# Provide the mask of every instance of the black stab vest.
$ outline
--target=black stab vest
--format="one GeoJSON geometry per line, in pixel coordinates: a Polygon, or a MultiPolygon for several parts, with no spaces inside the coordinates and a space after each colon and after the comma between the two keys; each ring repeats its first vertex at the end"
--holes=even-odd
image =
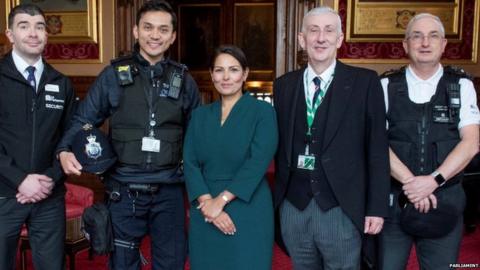
{"type": "MultiPolygon", "coordinates": [[[[402,162],[405,164],[414,175],[425,175],[430,174],[440,166],[448,155],[459,142],[460,138],[458,129],[459,117],[459,110],[452,109],[449,104],[449,85],[456,85],[461,77],[445,67],[443,76],[438,83],[436,91],[429,102],[421,104],[416,104],[409,99],[408,92],[408,88],[404,69],[388,75],[389,80],[388,89],[389,108],[387,114],[387,119],[389,124],[388,133],[388,137],[391,148],[402,162]]],[[[446,183],[452,185],[460,180],[462,174],[458,175],[446,183]]],[[[397,184],[397,180],[392,182],[397,184]]]]}
{"type": "MultiPolygon", "coordinates": [[[[183,99],[181,93],[177,99],[166,96],[164,90],[162,95],[162,87],[169,85],[170,81],[167,73],[180,68],[168,62],[164,65],[163,72],[154,86],[149,75],[141,71],[134,78],[133,83],[128,85],[122,86],[123,94],[118,107],[110,119],[110,129],[113,147],[122,166],[154,170],[159,170],[177,167],[181,160],[184,116],[183,109],[183,99]],[[154,132],[154,138],[160,140],[160,152],[152,152],[142,151],[142,138],[149,136],[152,128],[154,132]],[[150,115],[154,114],[153,123],[150,115]]],[[[177,71],[183,74],[183,70],[177,71]]]]}

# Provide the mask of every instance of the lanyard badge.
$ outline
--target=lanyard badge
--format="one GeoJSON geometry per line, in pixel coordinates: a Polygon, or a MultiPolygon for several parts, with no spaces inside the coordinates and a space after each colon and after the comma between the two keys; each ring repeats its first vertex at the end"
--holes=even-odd
{"type": "Polygon", "coordinates": [[[312,154],[310,154],[310,148],[311,138],[311,134],[310,127],[307,133],[307,137],[304,154],[299,154],[298,157],[297,168],[302,169],[309,170],[313,171],[315,168],[315,156],[312,154]]]}
{"type": "Polygon", "coordinates": [[[148,136],[143,136],[142,141],[141,150],[145,152],[154,152],[158,153],[160,152],[161,142],[160,140],[155,138],[155,135],[154,128],[156,124],[155,118],[155,114],[151,112],[149,124],[150,131],[148,136]]]}
{"type": "Polygon", "coordinates": [[[315,155],[310,153],[310,145],[312,142],[312,135],[311,131],[316,112],[322,101],[324,97],[326,91],[333,80],[334,74],[332,74],[329,80],[325,86],[324,91],[320,87],[320,81],[316,86],[316,91],[319,91],[313,96],[318,96],[311,102],[307,95],[306,96],[307,114],[306,112],[307,120],[307,126],[305,150],[304,154],[299,154],[298,157],[297,168],[300,169],[311,170],[312,172],[315,168],[315,155]]]}

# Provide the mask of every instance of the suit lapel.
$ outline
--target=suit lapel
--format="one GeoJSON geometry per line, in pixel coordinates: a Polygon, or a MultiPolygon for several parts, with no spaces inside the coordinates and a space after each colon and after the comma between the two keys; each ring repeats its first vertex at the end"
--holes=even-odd
{"type": "Polygon", "coordinates": [[[289,87],[292,89],[288,89],[290,93],[286,100],[287,102],[285,108],[290,108],[289,115],[288,129],[287,144],[286,152],[287,154],[287,161],[289,166],[291,166],[291,162],[293,147],[293,139],[295,124],[297,102],[300,95],[300,91],[304,91],[303,75],[305,71],[305,67],[298,73],[298,77],[293,80],[291,85],[289,87]]]}
{"type": "Polygon", "coordinates": [[[353,84],[356,74],[347,74],[347,68],[344,64],[337,60],[334,78],[331,87],[328,91],[332,91],[331,96],[330,105],[328,113],[326,127],[323,144],[323,150],[327,149],[327,148],[334,137],[342,121],[342,118],[344,114],[346,109],[353,90],[353,84]]]}

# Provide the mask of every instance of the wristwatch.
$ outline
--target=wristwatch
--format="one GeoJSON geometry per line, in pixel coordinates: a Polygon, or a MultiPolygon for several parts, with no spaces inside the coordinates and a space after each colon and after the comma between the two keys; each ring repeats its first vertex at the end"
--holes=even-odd
{"type": "Polygon", "coordinates": [[[431,175],[432,176],[433,176],[435,180],[439,186],[439,187],[443,186],[446,182],[446,180],[442,175],[441,173],[435,170],[431,175]]]}
{"type": "Polygon", "coordinates": [[[221,199],[225,201],[225,203],[229,203],[229,201],[228,197],[224,194],[222,194],[221,198],[223,198],[221,199]]]}

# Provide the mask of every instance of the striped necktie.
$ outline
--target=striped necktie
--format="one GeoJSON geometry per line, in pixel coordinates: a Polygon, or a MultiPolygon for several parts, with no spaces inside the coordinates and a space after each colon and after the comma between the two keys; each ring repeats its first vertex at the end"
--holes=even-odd
{"type": "Polygon", "coordinates": [[[320,98],[323,99],[323,95],[324,95],[322,90],[320,86],[321,84],[321,80],[317,77],[316,76],[313,80],[313,82],[315,86],[315,90],[312,101],[312,105],[314,105],[315,104],[318,97],[320,94],[320,98]]]}
{"type": "Polygon", "coordinates": [[[34,73],[35,71],[35,67],[33,66],[28,66],[26,69],[27,73],[28,71],[28,75],[27,79],[32,88],[33,88],[34,92],[36,92],[36,81],[34,73]]]}

